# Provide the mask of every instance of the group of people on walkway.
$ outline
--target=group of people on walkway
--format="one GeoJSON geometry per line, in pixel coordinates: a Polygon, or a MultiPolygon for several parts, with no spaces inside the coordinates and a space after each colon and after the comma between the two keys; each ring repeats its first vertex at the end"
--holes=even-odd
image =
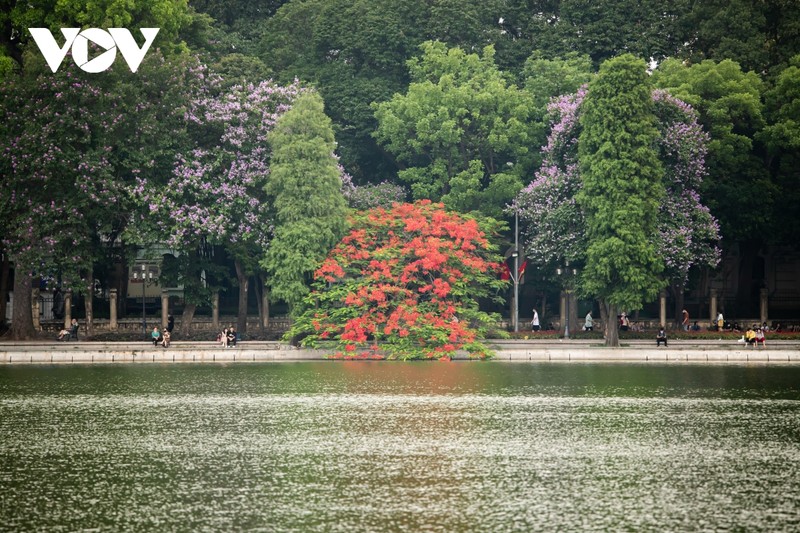
{"type": "Polygon", "coordinates": [[[165,348],[167,348],[170,346],[171,338],[171,333],[168,327],[162,332],[160,331],[158,326],[155,326],[151,334],[151,338],[154,346],[161,345],[165,348]]]}
{"type": "Polygon", "coordinates": [[[765,331],[764,328],[753,325],[747,329],[745,333],[742,338],[746,346],[762,346],[766,347],[765,331]]]}
{"type": "Polygon", "coordinates": [[[66,339],[73,338],[76,340],[78,339],[78,331],[79,327],[77,319],[73,318],[69,328],[65,328],[60,330],[58,335],[57,340],[61,341],[66,339]]]}
{"type": "Polygon", "coordinates": [[[222,347],[232,347],[236,346],[237,340],[237,334],[233,325],[228,328],[224,328],[222,332],[217,336],[217,341],[221,343],[222,347]]]}
{"type": "Polygon", "coordinates": [[[165,348],[169,348],[171,341],[171,333],[174,328],[174,317],[169,314],[167,325],[163,332],[160,331],[158,326],[155,326],[151,334],[151,339],[154,346],[162,345],[165,348]]]}

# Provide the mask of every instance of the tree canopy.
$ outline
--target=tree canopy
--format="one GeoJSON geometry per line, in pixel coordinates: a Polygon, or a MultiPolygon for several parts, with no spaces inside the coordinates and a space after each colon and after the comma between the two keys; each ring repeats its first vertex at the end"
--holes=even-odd
{"type": "Polygon", "coordinates": [[[424,200],[411,204],[395,204],[391,209],[377,208],[352,214],[350,232],[335,246],[316,273],[312,291],[306,299],[303,312],[297,316],[289,336],[302,337],[302,344],[316,346],[323,341],[332,340],[340,350],[338,357],[434,358],[450,357],[462,349],[476,356],[486,356],[491,352],[478,340],[496,325],[496,317],[479,310],[478,299],[493,297],[506,282],[499,280],[499,259],[487,236],[497,230],[496,224],[446,211],[443,205],[424,200]]]}
{"type": "MultiPolygon", "coordinates": [[[[655,149],[658,133],[645,63],[629,54],[605,62],[589,87],[580,121],[582,128],[578,143],[578,163],[583,186],[575,198],[585,213],[588,242],[585,265],[578,282],[581,291],[600,300],[607,306],[609,317],[616,317],[616,309],[638,309],[646,302],[655,298],[664,284],[660,275],[664,267],[655,245],[658,207],[665,194],[662,182],[664,170],[655,149]]],[[[609,327],[607,344],[616,345],[616,328],[609,327]]]]}
{"type": "Polygon", "coordinates": [[[531,104],[528,94],[506,81],[493,62],[494,52],[490,46],[485,49],[482,56],[467,54],[457,48],[448,49],[442,42],[426,42],[422,48],[423,56],[408,63],[413,80],[405,95],[396,95],[389,101],[375,106],[379,125],[375,135],[397,159],[404,168],[398,173],[400,179],[409,183],[414,198],[441,201],[449,208],[464,212],[478,209],[488,215],[499,215],[521,186],[519,175],[529,158],[531,104]]]}

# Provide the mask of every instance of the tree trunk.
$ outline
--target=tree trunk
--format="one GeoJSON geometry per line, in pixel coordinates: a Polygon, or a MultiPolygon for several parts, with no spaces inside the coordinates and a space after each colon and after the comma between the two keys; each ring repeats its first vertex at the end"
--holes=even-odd
{"type": "Polygon", "coordinates": [[[91,338],[94,334],[93,325],[93,307],[94,285],[93,271],[91,268],[87,274],[88,292],[84,298],[86,329],[86,336],[91,338]]]}
{"type": "Polygon", "coordinates": [[[579,322],[578,315],[578,302],[576,297],[574,291],[571,290],[567,292],[567,298],[569,298],[569,311],[567,319],[570,333],[582,330],[583,322],[579,322]]]}
{"type": "Polygon", "coordinates": [[[127,291],[128,285],[128,281],[130,274],[126,265],[121,261],[115,265],[114,272],[114,286],[117,290],[118,297],[117,300],[117,316],[120,317],[126,316],[126,304],[128,296],[127,291]]]}
{"type": "Polygon", "coordinates": [[[262,274],[259,274],[256,278],[256,283],[255,287],[258,299],[259,321],[260,334],[265,337],[269,324],[269,306],[268,293],[265,280],[262,274]]]}
{"type": "Polygon", "coordinates": [[[606,326],[606,336],[605,347],[620,347],[619,338],[619,331],[616,319],[617,314],[617,310],[615,306],[605,302],[601,302],[601,307],[605,307],[606,311],[606,317],[605,322],[606,326]]]}
{"type": "Polygon", "coordinates": [[[1,260],[0,263],[0,324],[4,323],[7,310],[7,302],[9,291],[8,285],[10,272],[10,263],[6,254],[0,253],[1,260]]]}
{"type": "Polygon", "coordinates": [[[191,326],[196,309],[196,304],[192,304],[186,303],[183,310],[181,320],[181,326],[180,331],[183,338],[186,339],[188,338],[191,326]]]}
{"type": "Polygon", "coordinates": [[[674,300],[674,321],[677,327],[680,329],[683,317],[682,318],[682,313],[685,304],[684,289],[685,288],[684,284],[677,285],[673,284],[670,284],[670,289],[673,295],[674,300]]]}
{"type": "Polygon", "coordinates": [[[540,318],[541,316],[542,330],[549,324],[546,319],[547,315],[547,297],[546,293],[543,293],[541,303],[541,313],[540,318]]]}
{"type": "Polygon", "coordinates": [[[739,269],[737,293],[737,306],[736,315],[740,318],[749,318],[753,316],[757,316],[756,309],[758,309],[758,301],[753,288],[758,282],[753,279],[753,268],[756,258],[761,247],[761,242],[757,240],[744,241],[739,243],[739,269]]]}
{"type": "Polygon", "coordinates": [[[32,313],[32,277],[18,268],[15,270],[14,285],[13,316],[9,335],[12,340],[27,340],[33,338],[35,335],[32,313]]]}
{"type": "Polygon", "coordinates": [[[239,296],[237,322],[237,332],[242,335],[246,333],[247,327],[247,315],[248,289],[249,277],[246,273],[240,261],[236,260],[235,265],[236,272],[239,285],[239,296]]]}

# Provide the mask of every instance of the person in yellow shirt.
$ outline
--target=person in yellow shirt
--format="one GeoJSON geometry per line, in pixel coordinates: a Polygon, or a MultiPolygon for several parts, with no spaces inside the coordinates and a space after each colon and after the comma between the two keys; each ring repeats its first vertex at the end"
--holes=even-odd
{"type": "Polygon", "coordinates": [[[745,334],[745,338],[746,346],[753,346],[755,343],[756,338],[756,334],[753,328],[749,327],[746,332],[745,334]]]}

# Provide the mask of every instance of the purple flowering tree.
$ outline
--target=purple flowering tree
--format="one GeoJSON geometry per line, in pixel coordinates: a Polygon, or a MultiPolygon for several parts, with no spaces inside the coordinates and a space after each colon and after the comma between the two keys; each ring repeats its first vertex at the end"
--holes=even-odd
{"type": "MultiPolygon", "coordinates": [[[[663,183],[666,193],[658,214],[658,231],[655,237],[665,266],[664,277],[672,290],[677,308],[681,309],[683,292],[691,267],[715,267],[720,259],[718,222],[701,201],[697,192],[706,173],[705,159],[709,138],[698,123],[697,114],[689,105],[663,91],[657,90],[652,93],[660,134],[658,151],[665,170],[663,183]]],[[[552,124],[547,144],[542,148],[544,159],[532,182],[519,193],[510,209],[518,211],[526,256],[547,270],[552,270],[565,261],[579,263],[583,261],[587,243],[584,215],[574,198],[582,186],[578,165],[578,139],[580,131],[579,116],[587,89],[583,88],[576,93],[554,99],[549,106],[552,124]]]]}
{"type": "MultiPolygon", "coordinates": [[[[238,331],[246,332],[248,289],[250,277],[257,274],[263,295],[263,279],[258,264],[269,244],[273,231],[273,206],[264,189],[270,170],[270,150],[267,140],[279,117],[288,110],[301,91],[298,82],[284,87],[270,81],[221,89],[220,80],[204,71],[196,73],[205,80],[204,87],[187,108],[185,116],[191,136],[196,140],[196,146],[178,157],[173,172],[166,184],[141,180],[135,192],[146,207],[143,222],[150,221],[152,237],[185,255],[210,246],[222,246],[234,261],[239,289],[238,331]]],[[[187,301],[183,324],[188,329],[197,301],[187,301]]],[[[266,310],[262,309],[262,317],[266,318],[266,310]]]]}
{"type": "Polygon", "coordinates": [[[342,192],[347,202],[349,207],[359,210],[366,210],[378,207],[389,208],[395,203],[402,203],[406,201],[408,193],[405,187],[385,181],[377,184],[356,185],[352,180],[352,177],[348,174],[340,166],[340,173],[342,181],[342,192]]]}
{"type": "MultiPolygon", "coordinates": [[[[142,64],[134,80],[125,66],[115,67],[100,76],[87,75],[67,59],[57,73],[52,73],[42,62],[29,64],[25,75],[8,79],[0,87],[0,181],[0,218],[3,222],[3,247],[15,266],[13,338],[28,338],[34,334],[31,312],[31,286],[38,286],[40,279],[77,292],[87,293],[93,285],[93,266],[120,250],[118,239],[131,219],[135,206],[127,192],[135,177],[160,173],[179,135],[172,131],[174,111],[186,84],[184,56],[166,59],[154,49],[142,64]]],[[[92,297],[86,297],[86,328],[91,335],[92,321],[92,297]]]]}

